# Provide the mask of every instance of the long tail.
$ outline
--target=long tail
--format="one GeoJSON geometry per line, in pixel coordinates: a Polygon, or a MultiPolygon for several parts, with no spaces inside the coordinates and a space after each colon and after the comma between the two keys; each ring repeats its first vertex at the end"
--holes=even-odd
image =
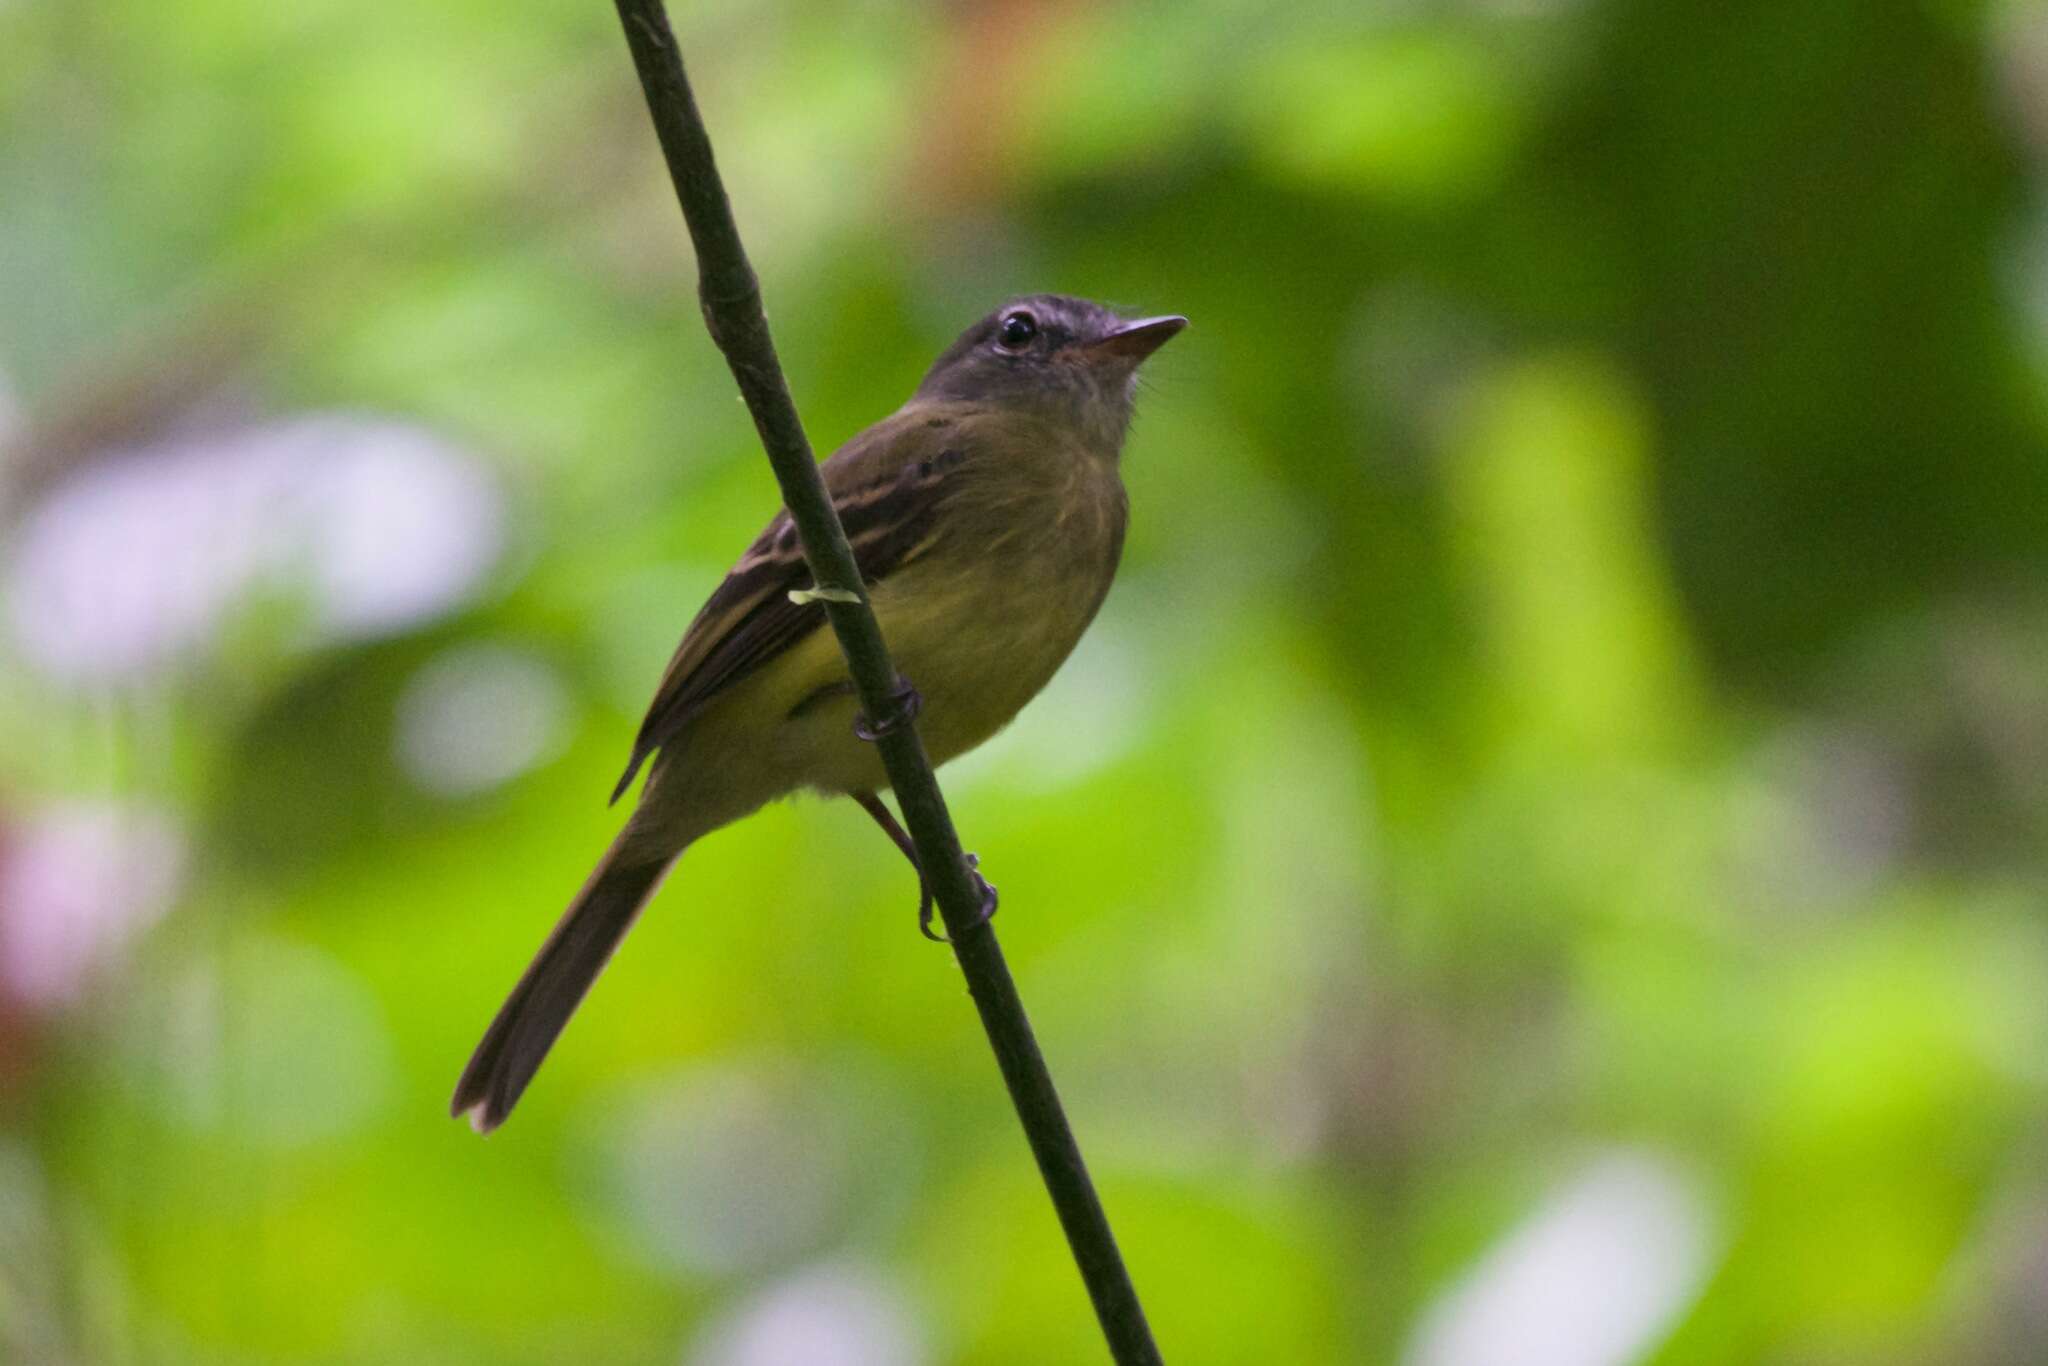
{"type": "Polygon", "coordinates": [[[674,854],[649,858],[643,850],[629,848],[630,829],[619,836],[570,905],[489,1026],[458,1083],[451,1104],[451,1115],[466,1116],[478,1133],[488,1133],[505,1120],[564,1027],[674,861],[674,854]]]}

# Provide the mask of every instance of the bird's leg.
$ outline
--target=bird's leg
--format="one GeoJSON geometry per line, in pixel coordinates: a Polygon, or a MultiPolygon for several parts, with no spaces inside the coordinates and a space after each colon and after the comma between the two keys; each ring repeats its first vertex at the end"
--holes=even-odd
{"type": "Polygon", "coordinates": [[[871,722],[864,713],[856,713],[853,724],[854,733],[861,740],[872,742],[877,741],[910,723],[921,710],[922,696],[911,683],[899,675],[895,689],[890,695],[893,706],[890,712],[877,721],[871,722]]]}
{"type": "Polygon", "coordinates": [[[919,911],[919,929],[928,938],[938,938],[930,928],[934,910],[933,898],[913,841],[880,798],[874,792],[855,792],[850,795],[891,839],[911,864],[918,877],[920,894],[919,911]]]}
{"type": "MultiPolygon", "coordinates": [[[[950,942],[947,937],[933,930],[934,901],[913,841],[874,792],[850,794],[889,836],[917,871],[920,883],[919,931],[934,942],[950,942]]],[[[914,686],[899,675],[891,699],[894,705],[891,713],[872,723],[864,713],[857,713],[853,723],[854,734],[863,741],[875,742],[913,721],[922,707],[922,697],[914,686]]],[[[978,857],[971,853],[966,855],[975,884],[981,894],[981,912],[975,925],[986,924],[998,907],[998,892],[978,871],[978,857]]]]}
{"type": "MultiPolygon", "coordinates": [[[[934,900],[913,841],[879,797],[874,792],[856,792],[849,794],[891,839],[917,872],[920,886],[919,927],[921,934],[935,942],[951,942],[946,936],[933,930],[934,900]]],[[[979,874],[977,856],[970,853],[967,858],[974,879],[982,894],[982,912],[976,924],[984,924],[996,912],[998,901],[997,890],[979,874]]]]}

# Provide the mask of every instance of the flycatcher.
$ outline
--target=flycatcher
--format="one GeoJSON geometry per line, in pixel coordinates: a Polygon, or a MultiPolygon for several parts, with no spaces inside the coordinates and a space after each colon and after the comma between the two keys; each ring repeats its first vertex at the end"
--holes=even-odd
{"type": "MultiPolygon", "coordinates": [[[[1177,315],[1127,321],[1089,300],[1044,294],[1015,300],[975,323],[939,357],[905,406],[845,444],[821,468],[897,668],[912,686],[926,752],[936,765],[974,748],[1012,720],[1068,657],[1107,594],[1119,561],[1129,507],[1118,469],[1140,364],[1186,325],[1177,315]]],[[[638,806],[494,1018],[457,1085],[451,1108],[483,1133],[502,1123],[631,924],[681,853],[696,840],[799,788],[854,796],[909,853],[907,841],[875,794],[888,785],[836,640],[828,629],[787,510],[772,519],[696,615],[660,682],[613,800],[652,759],[638,806]]]]}

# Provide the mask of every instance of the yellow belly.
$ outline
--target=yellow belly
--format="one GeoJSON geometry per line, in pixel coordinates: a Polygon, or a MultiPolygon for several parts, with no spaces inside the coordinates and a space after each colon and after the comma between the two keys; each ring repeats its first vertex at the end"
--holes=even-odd
{"type": "MultiPolygon", "coordinates": [[[[1121,489],[1111,482],[1099,500],[1044,500],[1012,513],[997,532],[981,529],[964,538],[978,553],[936,552],[917,557],[871,588],[871,600],[898,671],[921,693],[918,728],[931,761],[939,765],[981,744],[1004,726],[1044,687],[1078,642],[1109,586],[1121,538],[1121,489]],[[1031,523],[1033,508],[1047,510],[1044,522],[1031,523]]],[[[800,787],[831,793],[884,790],[889,784],[875,745],[854,736],[857,701],[845,688],[848,675],[834,634],[823,628],[810,634],[703,712],[664,749],[636,819],[671,843],[695,838],[800,787]]]]}

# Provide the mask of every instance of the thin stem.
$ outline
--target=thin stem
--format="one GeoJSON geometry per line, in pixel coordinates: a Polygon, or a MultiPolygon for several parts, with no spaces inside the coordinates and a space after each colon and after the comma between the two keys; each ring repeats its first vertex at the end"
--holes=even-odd
{"type": "MultiPolygon", "coordinates": [[[[891,715],[900,684],[840,522],[831,504],[776,355],[762,301],[661,0],[614,0],[697,255],[701,307],[708,330],[733,372],[797,529],[816,584],[854,590],[856,602],[824,601],[866,715],[891,715]]],[[[914,724],[890,728],[876,743],[990,1043],[1114,1358],[1121,1366],[1155,1366],[1161,1359],[994,933],[980,917],[981,896],[914,724]]]]}

